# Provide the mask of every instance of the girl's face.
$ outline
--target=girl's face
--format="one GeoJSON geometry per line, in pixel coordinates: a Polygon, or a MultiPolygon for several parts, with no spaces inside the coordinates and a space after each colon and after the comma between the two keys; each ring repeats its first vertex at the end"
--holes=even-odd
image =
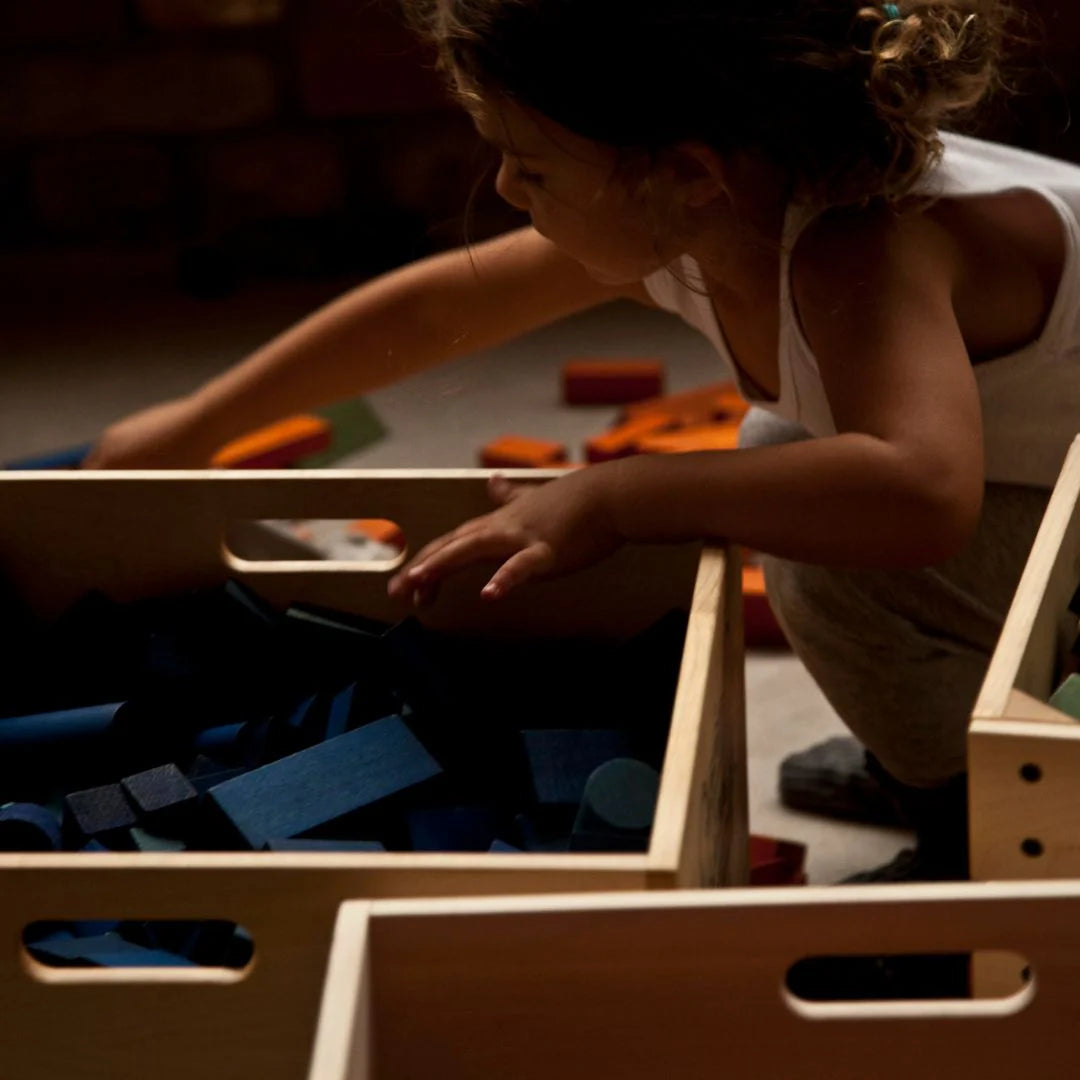
{"type": "Polygon", "coordinates": [[[595,280],[614,285],[633,283],[664,266],[680,253],[672,243],[662,241],[645,201],[632,195],[627,186],[616,177],[617,150],[576,134],[533,111],[509,101],[482,99],[470,109],[479,133],[503,154],[496,181],[496,190],[508,203],[528,213],[536,230],[586,269],[595,280]]]}

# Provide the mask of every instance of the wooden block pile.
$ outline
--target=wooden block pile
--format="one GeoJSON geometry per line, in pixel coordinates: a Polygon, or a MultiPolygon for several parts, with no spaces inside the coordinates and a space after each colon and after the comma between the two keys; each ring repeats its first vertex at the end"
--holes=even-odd
{"type": "MultiPolygon", "coordinates": [[[[523,852],[646,851],[686,629],[686,614],[674,611],[643,634],[624,643],[563,640],[515,642],[461,638],[429,631],[413,618],[392,626],[301,604],[279,613],[236,581],[217,589],[119,605],[93,592],[27,643],[0,700],[0,849],[14,851],[344,850],[523,852]]],[[[46,925],[26,944],[49,963],[127,963],[135,947],[151,954],[173,951],[154,925],[132,923],[81,932],[74,924],[46,925]]],[[[199,945],[200,955],[244,956],[233,934],[199,945]]]]}

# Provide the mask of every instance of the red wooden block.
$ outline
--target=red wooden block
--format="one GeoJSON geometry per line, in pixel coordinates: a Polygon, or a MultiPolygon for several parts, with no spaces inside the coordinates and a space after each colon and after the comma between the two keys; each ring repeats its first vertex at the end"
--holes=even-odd
{"type": "Polygon", "coordinates": [[[564,403],[575,405],[615,405],[645,400],[663,393],[664,371],[662,362],[655,360],[616,360],[578,359],[569,361],[562,366],[564,403]]]}
{"type": "Polygon", "coordinates": [[[517,436],[503,436],[486,445],[480,452],[480,465],[485,468],[541,468],[557,466],[566,463],[568,455],[566,446],[560,443],[517,436]]]}
{"type": "Polygon", "coordinates": [[[806,846],[801,843],[754,835],[750,835],[750,882],[751,886],[774,885],[805,885],[807,881],[805,870],[806,846]]]}

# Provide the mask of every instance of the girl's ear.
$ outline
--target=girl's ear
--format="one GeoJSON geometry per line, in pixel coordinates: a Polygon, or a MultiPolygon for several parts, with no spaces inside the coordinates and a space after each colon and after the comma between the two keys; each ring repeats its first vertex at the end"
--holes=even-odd
{"type": "Polygon", "coordinates": [[[718,199],[728,197],[727,170],[724,160],[713,148],[702,142],[688,141],[674,145],[664,152],[665,164],[670,172],[674,190],[680,202],[688,209],[703,209],[718,199]]]}

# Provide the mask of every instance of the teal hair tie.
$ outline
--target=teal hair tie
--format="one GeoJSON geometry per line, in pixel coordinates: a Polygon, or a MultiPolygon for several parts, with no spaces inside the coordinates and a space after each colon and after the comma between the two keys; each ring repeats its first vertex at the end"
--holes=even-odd
{"type": "Polygon", "coordinates": [[[901,19],[900,9],[897,4],[893,3],[885,3],[883,6],[883,10],[888,20],[892,21],[901,19]]]}

